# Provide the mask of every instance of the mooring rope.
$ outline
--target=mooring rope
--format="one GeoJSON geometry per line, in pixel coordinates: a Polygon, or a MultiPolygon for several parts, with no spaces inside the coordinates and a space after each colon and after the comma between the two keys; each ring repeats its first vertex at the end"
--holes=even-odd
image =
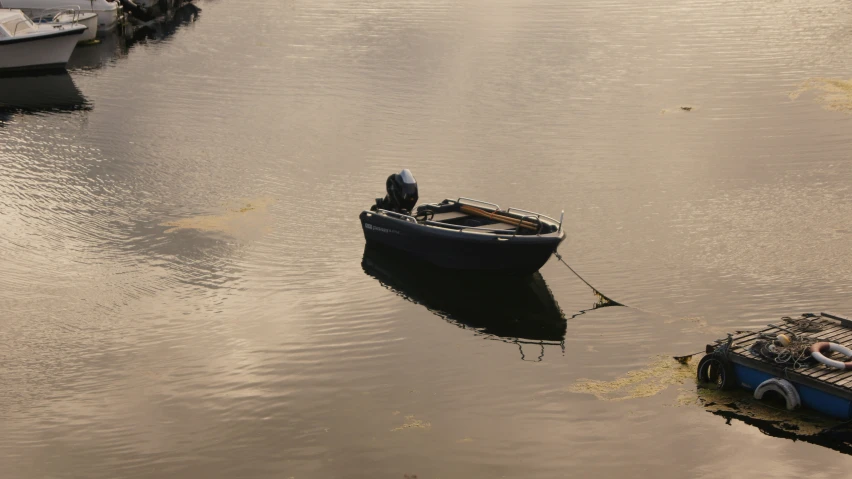
{"type": "MultiPolygon", "coordinates": [[[[600,299],[600,303],[595,308],[607,306],[621,306],[626,307],[647,313],[662,316],[667,316],[663,314],[650,312],[643,309],[629,306],[626,305],[613,300],[599,291],[575,271],[563,258],[556,250],[554,253],[555,257],[561,262],[576,276],[593,291],[596,296],[600,299]]],[[[683,356],[676,356],[673,358],[685,365],[693,355],[704,354],[705,351],[698,352],[683,356]]],[[[581,314],[586,312],[582,311],[581,314]]]]}
{"type": "Polygon", "coordinates": [[[601,299],[601,306],[627,306],[623,304],[613,300],[602,293],[577,273],[562,257],[558,252],[559,251],[554,251],[555,257],[561,262],[575,275],[584,283],[591,288],[595,295],[601,299]]]}

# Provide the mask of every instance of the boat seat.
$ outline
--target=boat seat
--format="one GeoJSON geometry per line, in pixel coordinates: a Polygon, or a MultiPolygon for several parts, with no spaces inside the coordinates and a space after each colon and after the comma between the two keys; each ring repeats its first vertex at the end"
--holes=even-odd
{"type": "Polygon", "coordinates": [[[517,227],[512,225],[500,222],[495,222],[497,223],[490,223],[486,225],[482,225],[497,230],[509,230],[514,231],[517,227]]]}
{"type": "Polygon", "coordinates": [[[465,213],[457,211],[451,211],[453,212],[436,213],[432,219],[433,221],[444,222],[448,220],[451,220],[469,216],[465,213]]]}

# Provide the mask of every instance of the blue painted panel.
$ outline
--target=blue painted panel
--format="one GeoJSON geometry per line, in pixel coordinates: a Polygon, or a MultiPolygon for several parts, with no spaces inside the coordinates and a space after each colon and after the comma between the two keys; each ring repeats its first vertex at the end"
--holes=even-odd
{"type": "Polygon", "coordinates": [[[843,419],[850,419],[852,416],[852,401],[817,390],[807,386],[793,383],[799,393],[803,405],[829,415],[843,419]]]}
{"type": "Polygon", "coordinates": [[[739,364],[734,364],[734,368],[737,379],[741,387],[750,390],[754,390],[763,382],[776,376],[773,376],[765,373],[739,364]]]}
{"type": "MultiPolygon", "coordinates": [[[[833,395],[818,390],[801,384],[794,381],[790,381],[794,386],[798,392],[803,405],[828,415],[844,419],[848,419],[852,418],[852,401],[833,395]]],[[[754,390],[765,380],[775,377],[769,374],[735,363],[734,368],[739,385],[749,390],[754,390]]]]}

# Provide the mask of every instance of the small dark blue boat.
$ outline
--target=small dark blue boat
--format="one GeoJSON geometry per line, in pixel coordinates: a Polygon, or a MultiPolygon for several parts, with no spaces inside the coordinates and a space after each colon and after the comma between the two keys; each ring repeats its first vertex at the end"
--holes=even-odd
{"type": "Polygon", "coordinates": [[[387,196],[376,200],[376,204],[361,213],[360,218],[367,243],[396,249],[443,268],[515,275],[527,275],[538,271],[546,262],[565,238],[561,220],[556,220],[542,214],[514,208],[503,210],[496,204],[468,198],[446,199],[439,203],[425,204],[413,209],[418,199],[417,183],[408,169],[387,179],[387,196]]]}

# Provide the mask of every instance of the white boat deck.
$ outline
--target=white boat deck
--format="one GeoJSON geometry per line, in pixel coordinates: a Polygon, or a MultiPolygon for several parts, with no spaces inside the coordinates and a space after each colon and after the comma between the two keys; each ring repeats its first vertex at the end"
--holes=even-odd
{"type": "Polygon", "coordinates": [[[4,38],[15,37],[36,33],[39,31],[26,16],[18,10],[6,9],[0,9],[0,39],[4,38]]]}

